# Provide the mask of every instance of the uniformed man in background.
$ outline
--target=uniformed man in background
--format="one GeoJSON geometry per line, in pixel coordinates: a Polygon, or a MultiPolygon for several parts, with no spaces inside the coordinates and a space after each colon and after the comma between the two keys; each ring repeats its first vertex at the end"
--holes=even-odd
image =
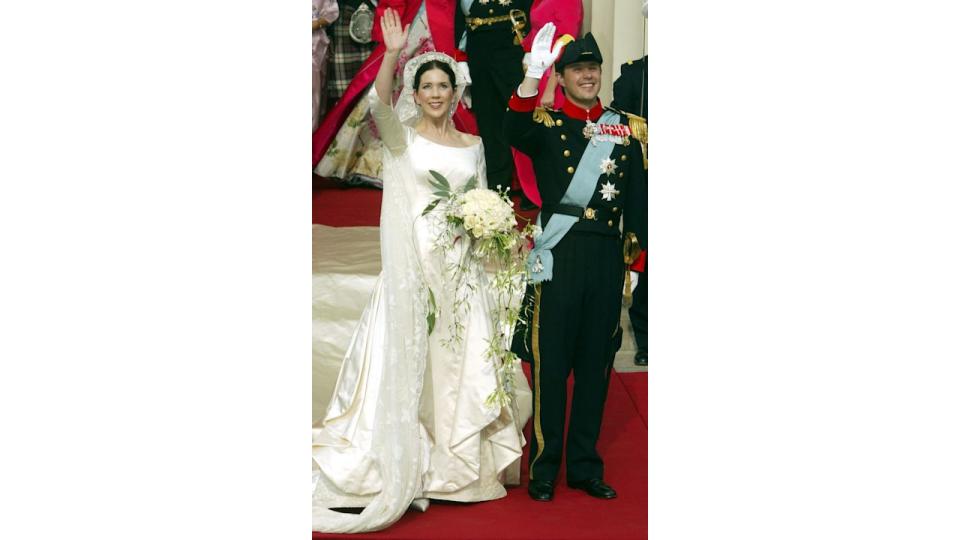
{"type": "MultiPolygon", "coordinates": [[[[643,125],[647,126],[648,108],[647,88],[648,56],[628,62],[621,66],[621,74],[613,85],[613,100],[612,107],[636,116],[643,120],[643,125]]],[[[647,308],[648,292],[647,254],[644,250],[639,257],[644,261],[637,276],[638,281],[629,310],[629,316],[634,333],[637,348],[634,360],[635,365],[648,366],[648,312],[647,308]]]]}
{"type": "Polygon", "coordinates": [[[614,355],[623,339],[619,323],[622,297],[633,288],[624,281],[646,241],[646,171],[644,167],[640,126],[619,111],[603,107],[597,96],[600,90],[602,56],[594,38],[589,32],[579,41],[567,35],[553,43],[554,25],[548,22],[535,37],[525,78],[510,101],[503,130],[511,145],[532,158],[543,205],[538,221],[543,229],[527,262],[533,280],[531,317],[526,344],[514,348],[520,356],[531,355],[534,401],[528,494],[536,501],[551,501],[564,447],[566,451],[566,477],[568,485],[602,499],[614,498],[617,494],[604,480],[604,466],[596,448],[614,355]],[[567,100],[561,111],[535,110],[539,79],[554,65],[567,100]],[[569,428],[564,446],[564,428],[568,378],[572,369],[575,379],[569,428]]]}
{"type": "Polygon", "coordinates": [[[459,43],[465,33],[465,50],[472,83],[470,89],[472,103],[471,108],[476,117],[479,134],[483,140],[487,170],[487,186],[494,187],[512,188],[514,173],[512,153],[502,131],[504,116],[508,100],[523,77],[522,59],[525,53],[521,43],[529,29],[529,17],[532,0],[458,0],[457,17],[455,23],[455,35],[459,43]]]}

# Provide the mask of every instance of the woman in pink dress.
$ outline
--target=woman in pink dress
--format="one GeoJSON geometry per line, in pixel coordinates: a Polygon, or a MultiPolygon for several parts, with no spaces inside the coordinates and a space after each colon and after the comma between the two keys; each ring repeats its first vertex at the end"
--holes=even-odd
{"type": "MultiPolygon", "coordinates": [[[[523,42],[524,49],[529,52],[534,38],[542,26],[548,22],[553,22],[556,27],[555,36],[569,35],[579,39],[583,15],[582,0],[537,0],[531,7],[531,29],[523,42]]],[[[538,190],[532,162],[529,157],[513,148],[514,163],[521,188],[525,196],[537,206],[541,206],[542,201],[538,190]]],[[[553,109],[560,109],[565,101],[563,93],[557,84],[555,71],[551,70],[550,76],[541,78],[539,89],[538,107],[553,109]]]]}

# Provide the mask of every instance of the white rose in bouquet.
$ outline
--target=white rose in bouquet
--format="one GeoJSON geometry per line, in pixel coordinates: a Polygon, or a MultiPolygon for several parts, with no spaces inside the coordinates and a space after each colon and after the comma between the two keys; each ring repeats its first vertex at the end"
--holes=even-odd
{"type": "Polygon", "coordinates": [[[464,194],[459,210],[463,219],[465,228],[475,237],[479,239],[489,238],[499,233],[507,233],[516,227],[515,215],[511,205],[506,202],[501,195],[494,191],[487,189],[479,188],[471,190],[464,194]]]}
{"type": "MultiPolygon", "coordinates": [[[[521,299],[528,280],[525,261],[531,245],[530,241],[541,233],[540,228],[528,221],[523,228],[518,228],[516,215],[507,193],[478,187],[477,178],[472,178],[462,187],[455,190],[441,173],[431,170],[430,184],[436,197],[421,211],[421,216],[431,216],[438,230],[434,247],[446,256],[462,235],[464,228],[472,239],[471,246],[473,256],[493,274],[484,288],[491,295],[492,305],[489,314],[494,328],[500,329],[496,339],[490,340],[487,355],[494,364],[497,372],[498,384],[485,401],[486,406],[507,406],[512,401],[515,387],[513,378],[518,357],[511,351],[512,331],[518,324],[528,325],[525,314],[521,312],[521,299]]],[[[461,279],[474,279],[475,274],[468,272],[466,258],[444,271],[451,273],[446,281],[453,284],[461,283],[461,279]]],[[[460,335],[462,328],[458,321],[459,309],[454,308],[450,325],[453,335],[460,335]]],[[[428,316],[428,327],[431,332],[437,317],[432,299],[428,316]]],[[[481,283],[475,282],[462,287],[463,291],[472,290],[481,283]]]]}

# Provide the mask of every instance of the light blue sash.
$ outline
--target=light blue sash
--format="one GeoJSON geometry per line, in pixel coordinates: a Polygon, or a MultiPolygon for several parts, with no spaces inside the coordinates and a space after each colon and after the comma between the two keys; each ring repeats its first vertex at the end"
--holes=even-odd
{"type": "MultiPolygon", "coordinates": [[[[577,166],[576,171],[560,203],[585,208],[593,196],[600,173],[600,164],[604,159],[608,159],[615,146],[613,141],[603,141],[596,144],[589,143],[577,166]]],[[[575,223],[579,221],[578,217],[556,213],[551,216],[547,226],[535,242],[535,246],[528,256],[527,265],[533,283],[551,280],[553,263],[552,249],[565,235],[575,223]]],[[[619,114],[608,110],[598,119],[598,124],[619,124],[619,114]]],[[[540,214],[536,225],[542,226],[540,214]]]]}

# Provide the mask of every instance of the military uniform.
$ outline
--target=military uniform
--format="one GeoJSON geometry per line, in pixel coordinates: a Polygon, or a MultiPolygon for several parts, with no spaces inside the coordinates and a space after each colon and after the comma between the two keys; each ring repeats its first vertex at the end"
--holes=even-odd
{"type": "Polygon", "coordinates": [[[502,133],[504,113],[510,96],[523,77],[522,61],[524,51],[520,42],[529,30],[528,19],[532,0],[473,0],[468,13],[464,14],[462,7],[458,7],[455,29],[458,42],[465,31],[467,38],[466,49],[467,61],[472,81],[471,88],[472,110],[476,116],[479,134],[483,138],[489,186],[511,187],[513,176],[513,160],[509,145],[502,133]]]}
{"type": "MultiPolygon", "coordinates": [[[[614,82],[613,89],[614,100],[611,106],[641,117],[646,120],[648,115],[647,82],[647,74],[648,56],[621,65],[621,76],[614,82]]],[[[635,363],[639,365],[647,365],[648,341],[648,303],[648,273],[645,263],[638,276],[638,283],[633,295],[633,299],[629,312],[630,321],[634,331],[637,349],[635,363]]],[[[642,257],[646,262],[646,253],[642,253],[642,257]]]]}
{"type": "Polygon", "coordinates": [[[634,239],[641,249],[646,247],[646,174],[636,122],[631,129],[628,115],[615,110],[613,117],[623,135],[603,162],[581,164],[581,158],[593,142],[583,132],[609,110],[598,104],[587,112],[568,100],[560,111],[535,110],[536,96],[525,98],[512,95],[503,130],[511,145],[532,158],[543,206],[539,221],[545,229],[556,214],[580,216],[552,249],[552,276],[533,285],[528,293],[531,323],[528,331],[520,330],[513,350],[531,362],[534,392],[534,422],[530,453],[530,479],[554,480],[558,473],[562,455],[568,378],[572,369],[575,379],[569,429],[566,441],[567,482],[603,477],[603,463],[596,449],[613,359],[623,337],[619,322],[625,271],[624,238],[634,239]],[[593,185],[586,186],[593,191],[585,208],[561,203],[579,167],[604,167],[593,185]]]}

